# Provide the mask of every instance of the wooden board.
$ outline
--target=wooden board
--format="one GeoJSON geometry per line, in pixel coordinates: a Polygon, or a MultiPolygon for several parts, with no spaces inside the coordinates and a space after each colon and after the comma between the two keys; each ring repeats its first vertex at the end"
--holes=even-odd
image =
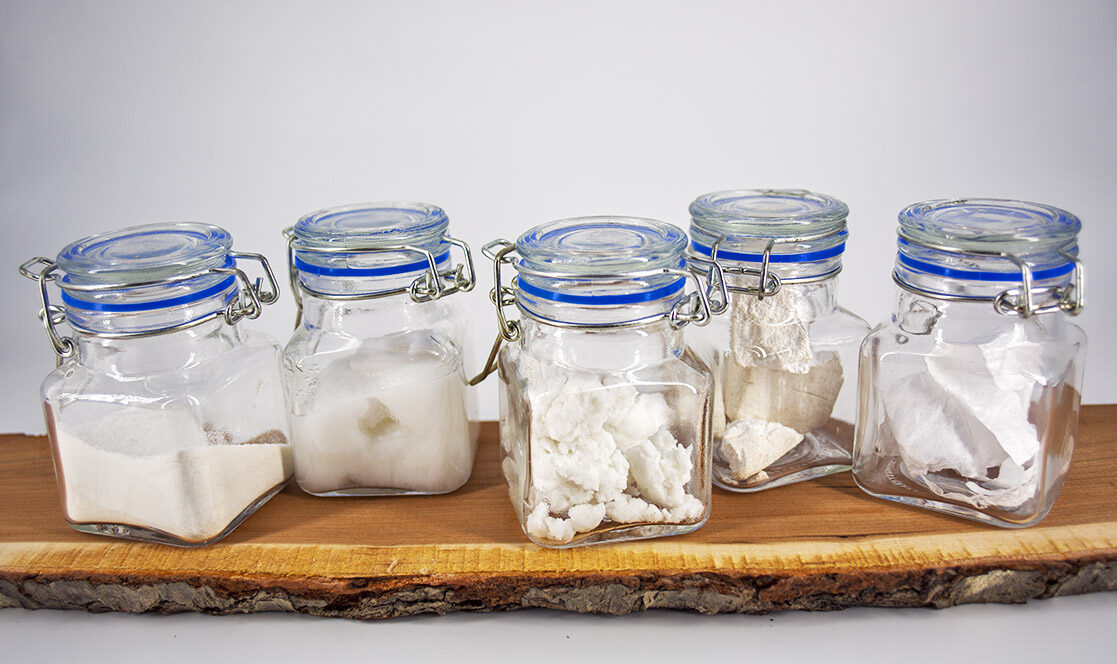
{"type": "Polygon", "coordinates": [[[201,549],[185,549],[115,540],[76,532],[63,523],[46,439],[14,435],[0,436],[0,607],[67,608],[94,611],[235,613],[261,611],[295,611],[318,615],[373,618],[464,610],[488,611],[533,607],[616,614],[651,608],[687,609],[706,613],[836,609],[851,606],[948,606],[972,602],[1022,602],[1028,599],[1117,589],[1117,405],[1085,407],[1070,477],[1053,511],[1042,524],[1025,530],[1003,530],[874,499],[858,491],[847,474],[743,496],[715,490],[712,518],[704,528],[687,536],[555,551],[533,546],[521,534],[499,473],[495,424],[485,424],[475,473],[468,486],[449,496],[364,499],[317,499],[290,488],[277,496],[222,543],[201,549]]]}

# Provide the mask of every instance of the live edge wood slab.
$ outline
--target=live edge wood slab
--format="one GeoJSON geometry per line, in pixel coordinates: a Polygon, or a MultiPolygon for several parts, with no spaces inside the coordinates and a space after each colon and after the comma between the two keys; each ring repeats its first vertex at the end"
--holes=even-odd
{"type": "Polygon", "coordinates": [[[1025,530],[1002,530],[874,499],[857,490],[848,473],[746,496],[715,490],[713,516],[701,530],[687,536],[555,551],[527,543],[514,517],[498,467],[495,424],[485,424],[475,473],[469,485],[449,496],[366,499],[316,499],[290,487],[267,504],[222,543],[196,550],[112,540],[73,531],[62,520],[47,444],[43,437],[0,436],[0,607],[85,609],[89,611],[229,613],[283,611],[366,619],[463,610],[486,611],[538,607],[616,615],[651,608],[685,609],[706,613],[837,609],[851,606],[942,607],[974,602],[1023,602],[1033,598],[1117,590],[1117,405],[1085,407],[1070,477],[1053,511],[1041,525],[1025,530]]]}

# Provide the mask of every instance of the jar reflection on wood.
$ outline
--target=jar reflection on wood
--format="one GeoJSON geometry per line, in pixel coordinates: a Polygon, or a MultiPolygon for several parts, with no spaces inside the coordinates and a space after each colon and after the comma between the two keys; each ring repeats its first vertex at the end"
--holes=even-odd
{"type": "Polygon", "coordinates": [[[449,493],[463,485],[472,473],[478,429],[464,375],[462,358],[467,336],[467,319],[451,294],[472,289],[475,281],[469,247],[447,234],[449,221],[443,209],[425,203],[365,203],[307,214],[287,232],[291,284],[300,307],[300,320],[284,354],[290,402],[297,483],[306,492],[321,496],[335,496],[449,493]],[[458,248],[464,262],[455,264],[451,253],[458,248]]]}
{"type": "Polygon", "coordinates": [[[710,317],[708,296],[698,277],[684,266],[685,236],[677,229],[661,222],[635,218],[589,217],[547,223],[529,230],[514,244],[499,240],[486,246],[486,253],[496,261],[496,287],[493,294],[506,344],[499,355],[502,468],[515,511],[528,538],[542,546],[559,547],[687,533],[701,526],[710,515],[709,424],[712,386],[708,367],[685,343],[683,325],[705,323],[710,317]],[[515,303],[523,319],[507,320],[503,309],[515,303]],[[501,267],[517,271],[510,287],[502,284],[501,267]]]}
{"type": "Polygon", "coordinates": [[[861,350],[861,399],[853,473],[858,484],[872,495],[1002,526],[1017,527],[1035,524],[1048,513],[1067,475],[1076,432],[1086,340],[1084,333],[1067,319],[1083,307],[1083,270],[1077,258],[1077,237],[1081,224],[1074,215],[1050,206],[1015,201],[975,199],[930,201],[908,207],[900,213],[899,240],[894,279],[899,288],[893,318],[873,330],[861,350]]]}
{"type": "Polygon", "coordinates": [[[731,491],[758,491],[850,469],[856,404],[857,349],[869,328],[866,322],[838,305],[837,280],[846,240],[847,205],[831,197],[802,190],[733,190],[702,195],[691,204],[691,263],[697,268],[720,265],[729,291],[727,310],[696,335],[711,351],[718,381],[714,412],[714,482],[731,491]]]}
{"type": "Polygon", "coordinates": [[[259,316],[263,306],[276,300],[279,292],[266,261],[261,255],[232,251],[231,235],[216,226],[189,222],[135,227],[88,237],[64,248],[54,260],[35,258],[21,266],[21,273],[38,282],[44,306],[40,313],[60,362],[43,383],[42,396],[66,521],[79,531],[193,547],[220,540],[284,486],[292,472],[278,345],[270,338],[241,330],[240,320],[259,316]],[[239,265],[256,260],[268,279],[268,287],[252,281],[239,265]],[[49,304],[49,285],[61,287],[62,306],[49,304]],[[58,327],[64,321],[74,330],[74,337],[62,337],[58,327]]]}

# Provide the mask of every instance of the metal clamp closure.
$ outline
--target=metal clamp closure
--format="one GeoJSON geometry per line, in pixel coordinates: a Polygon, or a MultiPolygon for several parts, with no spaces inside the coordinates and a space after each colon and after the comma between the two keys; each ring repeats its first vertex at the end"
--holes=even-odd
{"type": "MultiPolygon", "coordinates": [[[[577,275],[561,272],[549,272],[527,268],[521,264],[517,268],[518,274],[548,279],[590,281],[615,281],[619,279],[638,279],[666,275],[673,275],[695,282],[695,289],[674,303],[668,312],[621,323],[593,324],[570,323],[547,319],[545,324],[568,328],[622,328],[643,325],[666,318],[674,330],[689,324],[702,326],[708,323],[713,315],[723,310],[727,305],[728,296],[724,278],[719,265],[713,265],[707,273],[713,275],[704,289],[700,273],[691,268],[663,268],[641,271],[577,275]]],[[[515,244],[499,238],[484,245],[482,253],[494,263],[494,286],[488,296],[496,308],[498,331],[485,366],[479,374],[469,381],[469,385],[476,385],[495,370],[500,345],[504,341],[516,341],[522,337],[522,327],[519,321],[508,317],[504,308],[515,305],[522,314],[531,318],[536,317],[518,302],[516,295],[517,277],[512,278],[510,285],[504,286],[501,273],[503,265],[514,263],[515,244]]]]}
{"type": "Polygon", "coordinates": [[[962,250],[936,243],[914,238],[902,232],[899,237],[909,244],[949,254],[982,258],[1001,258],[1011,262],[1020,269],[1020,287],[1005,290],[992,297],[950,294],[930,291],[912,284],[901,277],[898,270],[893,271],[893,281],[905,290],[927,297],[947,301],[970,302],[992,302],[996,312],[1002,315],[1027,317],[1061,311],[1077,317],[1085,307],[1085,271],[1083,263],[1068,250],[1073,244],[1058,249],[1057,254],[1072,264],[1071,279],[1067,285],[1035,288],[1033,270],[1022,258],[1009,252],[972,250],[962,250]],[[1044,296],[1048,296],[1055,301],[1049,304],[1037,306],[1036,301],[1044,296]]]}
{"type": "Polygon", "coordinates": [[[300,244],[291,226],[282,231],[287,240],[288,273],[297,308],[296,327],[300,324],[303,306],[302,293],[306,292],[320,299],[343,301],[354,301],[381,298],[407,293],[412,300],[419,303],[429,302],[454,293],[471,291],[476,283],[473,260],[468,244],[445,234],[442,239],[451,245],[462,250],[464,262],[440,271],[437,266],[438,258],[427,249],[413,245],[400,245],[385,247],[317,247],[300,244]],[[407,286],[389,290],[370,293],[334,294],[311,289],[301,283],[295,259],[296,252],[327,254],[366,254],[411,252],[419,255],[427,263],[425,271],[407,286]]]}
{"type": "MultiPolygon", "coordinates": [[[[222,317],[230,326],[245,318],[254,319],[261,314],[263,306],[276,302],[279,297],[279,287],[267,259],[261,254],[242,252],[229,252],[228,256],[236,260],[251,260],[259,262],[267,278],[267,289],[259,277],[253,282],[245,272],[236,267],[207,268],[189,274],[136,283],[81,284],[67,283],[64,289],[75,292],[94,293],[125,289],[129,290],[178,284],[208,275],[232,275],[239,283],[238,296],[221,310],[190,321],[157,329],[134,332],[99,332],[76,327],[70,322],[71,327],[96,336],[115,339],[147,337],[182,330],[222,317]]],[[[76,343],[72,337],[62,337],[56,327],[67,320],[64,307],[50,303],[47,283],[58,281],[56,274],[60,269],[56,262],[44,257],[35,257],[22,264],[19,269],[22,275],[39,283],[42,308],[39,313],[59,361],[71,357],[76,351],[76,343]]]]}
{"type": "MultiPolygon", "coordinates": [[[[715,278],[712,274],[712,266],[717,266],[723,274],[757,277],[756,285],[744,286],[726,285],[725,289],[731,292],[756,296],[759,300],[776,295],[781,289],[783,284],[802,284],[824,281],[837,275],[842,269],[840,264],[832,269],[820,274],[804,277],[782,278],[770,270],[771,255],[776,244],[793,244],[818,240],[841,235],[847,231],[844,223],[838,228],[818,233],[791,237],[769,237],[760,256],[760,268],[724,263],[731,260],[736,264],[739,260],[726,258],[719,261],[719,251],[723,242],[727,240],[726,235],[720,237],[711,245],[709,259],[697,255],[693,250],[688,251],[688,261],[707,266],[707,280],[713,282],[715,278]]],[[[725,310],[726,307],[715,308],[714,313],[719,314],[725,310]]]]}

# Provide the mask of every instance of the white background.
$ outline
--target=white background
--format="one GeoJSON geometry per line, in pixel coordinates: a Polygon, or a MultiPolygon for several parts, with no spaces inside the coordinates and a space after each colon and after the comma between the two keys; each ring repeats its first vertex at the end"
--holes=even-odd
{"type": "MultiPolygon", "coordinates": [[[[241,250],[264,252],[282,273],[282,228],[317,208],[369,200],[414,198],[446,208],[453,232],[476,247],[495,237],[513,238],[529,226],[560,217],[605,213],[650,216],[686,226],[688,202],[706,191],[743,186],[804,187],[845,199],[852,212],[840,299],[873,323],[890,313],[896,212],[908,203],[936,197],[993,196],[1039,201],[1066,208],[1083,218],[1082,257],[1089,267],[1091,302],[1079,321],[1091,338],[1084,401],[1117,403],[1117,301],[1111,289],[1117,272],[1117,10],[1116,2],[560,2],[0,2],[0,291],[3,302],[1,361],[8,390],[0,404],[0,431],[43,432],[36,387],[54,361],[37,319],[37,290],[14,269],[31,255],[53,256],[64,244],[94,232],[154,221],[199,220],[228,227],[241,250]]],[[[1044,603],[1041,609],[980,607],[935,614],[957,627],[966,616],[993,618],[1053,611],[1066,624],[1112,626],[1114,602],[1094,598],[1044,603]]],[[[479,257],[480,288],[464,297],[477,331],[472,355],[479,364],[496,327],[487,298],[488,262],[479,257]]],[[[285,340],[294,317],[287,292],[254,326],[285,340]]],[[[58,625],[20,612],[2,612],[6,633],[34,634],[58,625]]],[[[822,615],[784,619],[805,629],[794,637],[830,640],[834,617],[822,615]]],[[[454,618],[468,639],[522,622],[454,618]]],[[[483,417],[497,416],[492,380],[482,388],[483,417]]],[[[598,629],[592,618],[552,621],[568,631],[598,629]]],[[[157,623],[194,629],[206,619],[157,623]]],[[[635,618],[657,634],[662,618],[635,618]]],[[[877,631],[846,620],[853,636],[877,631]]],[[[252,625],[307,625],[294,618],[252,625]]],[[[892,623],[919,612],[888,613],[892,623]]],[[[720,625],[757,624],[743,617],[720,625]]],[[[87,622],[85,635],[108,622],[87,622]]]]}

